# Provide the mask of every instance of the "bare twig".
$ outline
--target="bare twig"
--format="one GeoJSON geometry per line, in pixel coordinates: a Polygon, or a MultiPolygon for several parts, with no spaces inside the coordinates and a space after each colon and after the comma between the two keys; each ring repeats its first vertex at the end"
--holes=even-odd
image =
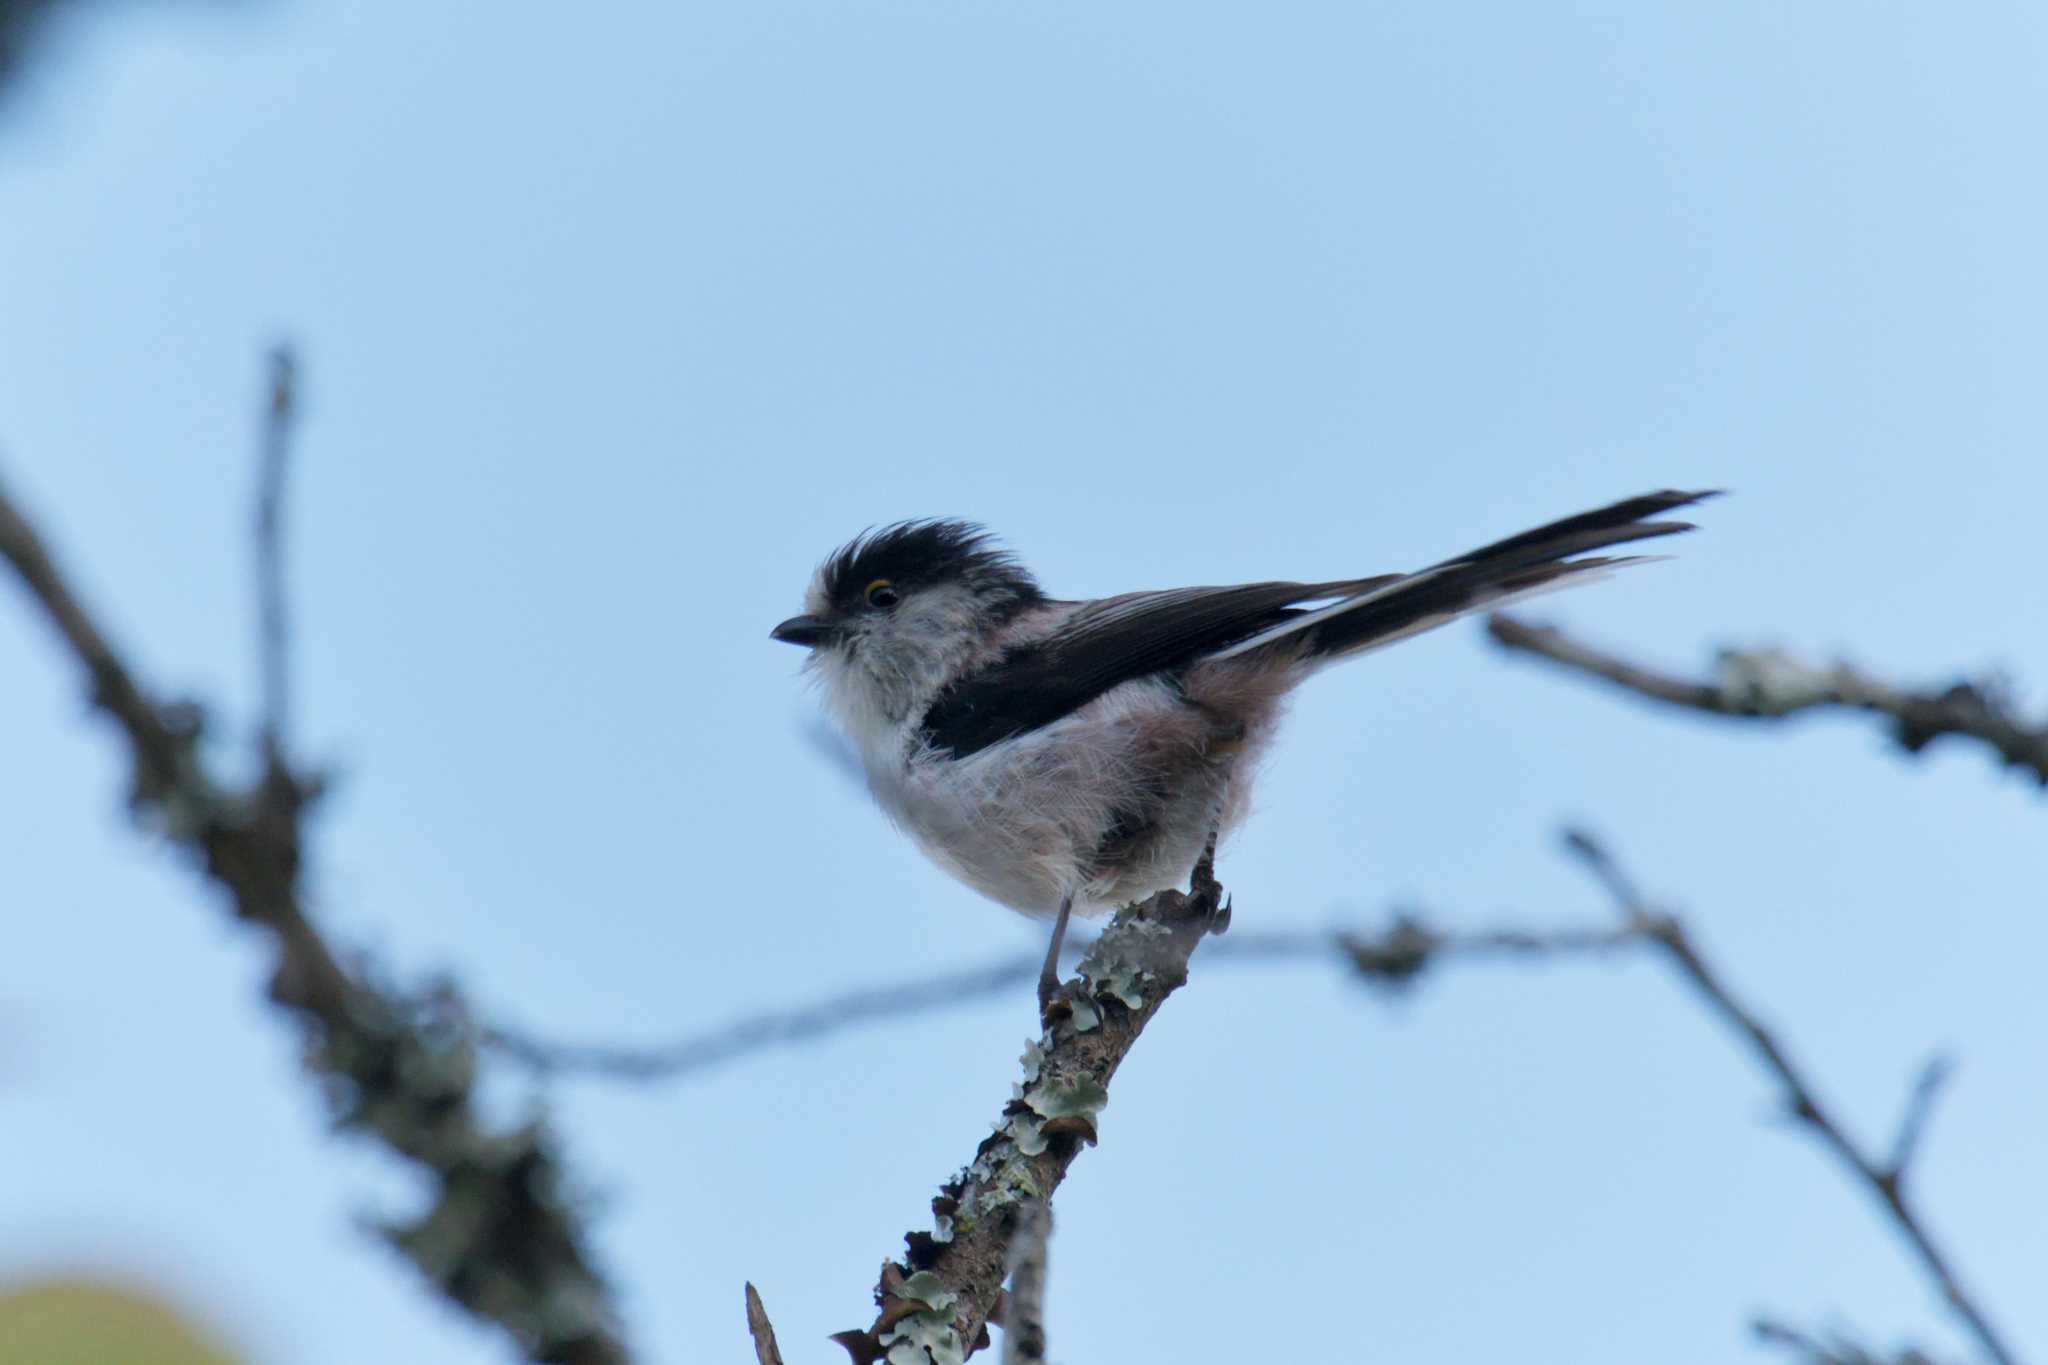
{"type": "Polygon", "coordinates": [[[1890,1353],[1874,1351],[1838,1333],[1831,1333],[1825,1338],[1806,1332],[1774,1319],[1762,1318],[1752,1323],[1752,1331],[1758,1341],[1796,1353],[1803,1365],[1937,1365],[1934,1359],[1911,1345],[1890,1353]]]}
{"type": "MultiPolygon", "coordinates": [[[[1575,830],[1566,835],[1567,846],[1609,891],[1629,925],[1664,952],[1715,1013],[1744,1037],[1785,1091],[1787,1108],[1879,1200],[1950,1308],[1994,1363],[2015,1365],[2016,1359],[1958,1276],[1905,1196],[1903,1168],[1882,1164],[1866,1154],[1822,1105],[1811,1083],[1753,1011],[1737,1000],[1697,951],[1680,922],[1646,903],[1605,848],[1589,835],[1575,830]]],[[[1895,1151],[1910,1156],[1939,1079],[1930,1081],[1924,1073],[1895,1151]]]]}
{"type": "Polygon", "coordinates": [[[767,1315],[761,1297],[753,1284],[749,1281],[745,1286],[746,1317],[757,1355],[757,1365],[784,1365],[773,1327],[767,1315]]]}
{"type": "Polygon", "coordinates": [[[653,1046],[557,1043],[500,1024],[484,1032],[483,1044],[543,1075],[574,1074],[637,1082],[685,1078],[761,1051],[806,1042],[847,1028],[938,1010],[1001,994],[1008,987],[1020,988],[1037,975],[1036,955],[1005,959],[920,981],[879,985],[850,991],[808,1006],[749,1014],[710,1030],[653,1046]]]}
{"type": "Polygon", "coordinates": [[[1013,1230],[1026,1203],[1050,1200],[1081,1148],[1097,1139],[1097,1119],[1115,1071],[1166,998],[1185,982],[1189,955],[1218,922],[1223,898],[1206,855],[1195,870],[1192,895],[1168,890],[1120,913],[1087,952],[1079,976],[1054,997],[1043,1037],[1026,1047],[1023,1084],[967,1167],[944,1185],[933,1202],[934,1228],[907,1234],[905,1260],[885,1263],[875,1297],[880,1312],[871,1326],[835,1336],[859,1365],[868,1365],[885,1355],[957,1361],[988,1344],[987,1325],[1003,1291],[1013,1230]]]}
{"type": "MultiPolygon", "coordinates": [[[[1649,943],[1670,957],[1716,1012],[1738,1029],[1788,1091],[1790,1107],[1882,1201],[1950,1306],[2001,1365],[2013,1361],[1904,1198],[1905,1179],[1950,1064],[1938,1057],[1926,1065],[1915,1084],[1885,1164],[1864,1155],[1824,1109],[1775,1036],[1734,1000],[1674,919],[1658,911],[1597,841],[1572,833],[1569,846],[1605,886],[1624,916],[1620,926],[1442,931],[1409,914],[1376,933],[1305,931],[1234,932],[1205,953],[1205,961],[1266,962],[1335,961],[1373,982],[1402,988],[1435,961],[1597,955],[1649,943]]],[[[941,1009],[1005,991],[1018,998],[1034,972],[1034,958],[1021,957],[927,981],[855,992],[810,1009],[758,1016],[665,1049],[562,1048],[498,1035],[497,1045],[538,1064],[640,1080],[678,1076],[777,1042],[919,1011],[941,1009]]],[[[876,1349],[891,1313],[932,1316],[940,1310],[919,1308],[921,1289],[952,1290],[919,1279],[907,1266],[891,1265],[880,1295],[885,1311],[877,1329],[841,1335],[859,1361],[876,1349]]],[[[963,1192],[950,1186],[935,1203],[942,1232],[949,1231],[963,1192]]],[[[913,1233],[911,1267],[941,1240],[913,1233]]],[[[952,1340],[964,1340],[959,1323],[948,1319],[952,1340]]]]}
{"type": "MultiPolygon", "coordinates": [[[[1788,1091],[1790,1107],[1882,1201],[1951,1307],[2001,1365],[2013,1361],[1904,1198],[1905,1178],[1950,1065],[1939,1057],[1923,1068],[1901,1119],[1888,1160],[1882,1166],[1859,1150],[1824,1109],[1777,1039],[1731,996],[1674,919],[1656,910],[1614,859],[1591,837],[1572,833],[1569,846],[1597,877],[1623,913],[1621,925],[1443,931],[1407,914],[1377,933],[1298,931],[1235,932],[1205,953],[1205,961],[1268,962],[1334,961],[1377,983],[1401,988],[1439,959],[1525,958],[1601,954],[1648,944],[1669,956],[1716,1012],[1736,1027],[1788,1091]]],[[[854,1024],[952,1006],[1004,991],[1021,998],[1035,959],[1023,956],[929,981],[855,992],[811,1009],[759,1016],[662,1050],[560,1048],[498,1036],[498,1045],[552,1067],[640,1079],[675,1076],[785,1039],[814,1036],[854,1024]]],[[[949,1281],[922,1280],[917,1273],[945,1243],[943,1237],[912,1234],[908,1264],[888,1267],[879,1296],[885,1310],[875,1329],[841,1335],[858,1360],[869,1360],[898,1320],[938,1323],[956,1344],[975,1320],[965,1312],[949,1281]]],[[[992,1150],[1004,1162],[1001,1132],[978,1154],[976,1165],[934,1202],[942,1234],[952,1234],[963,1197],[986,1187],[992,1150]]],[[[1026,1063],[1040,1065],[1036,1049],[1026,1063]]]]}
{"type": "MultiPolygon", "coordinates": [[[[635,1083],[683,1080],[763,1051],[807,1042],[845,1030],[962,1006],[1006,995],[1021,999],[1038,969],[1036,954],[1006,958],[917,981],[883,983],[851,990],[813,1004],[749,1014],[710,1029],[651,1045],[558,1042],[500,1023],[482,1032],[483,1045],[543,1076],[576,1076],[635,1083]]],[[[1382,985],[1405,986],[1430,962],[1442,958],[1526,957],[1610,950],[1630,946],[1633,934],[1608,926],[1538,930],[1506,928],[1467,932],[1438,930],[1406,914],[1372,935],[1355,931],[1235,929],[1203,952],[1209,965],[1334,962],[1382,985]]]]}
{"type": "Polygon", "coordinates": [[[2048,725],[2028,725],[2018,718],[2007,689],[1997,683],[1964,681],[1938,691],[1914,691],[1889,685],[1845,663],[1822,669],[1776,651],[1721,651],[1714,680],[1701,682],[1674,677],[1603,652],[1575,640],[1557,628],[1530,624],[1512,616],[1494,615],[1487,623],[1492,638],[1510,650],[1532,654],[1666,704],[1728,717],[1776,719],[1809,710],[1846,709],[1889,717],[1891,737],[1907,753],[1917,753],[1942,734],[1970,737],[1987,744],[2008,766],[2026,769],[2042,786],[2048,786],[2048,725]]]}
{"type": "Polygon", "coordinates": [[[1903,1182],[1917,1151],[1941,1089],[1953,1071],[1955,1065],[1949,1058],[1937,1055],[1925,1063],[1909,1098],[1896,1131],[1890,1156],[1884,1169],[1896,1182],[1903,1182]]]}
{"type": "Polygon", "coordinates": [[[433,1183],[430,1205],[418,1218],[382,1230],[449,1300],[508,1331],[534,1361],[613,1365],[628,1360],[609,1292],[591,1261],[569,1180],[548,1127],[536,1120],[508,1130],[488,1127],[474,1108],[475,1031],[459,998],[446,985],[413,995],[385,988],[344,966],[308,916],[300,890],[303,815],[318,783],[290,767],[278,728],[257,784],[240,788],[210,769],[187,711],[153,700],[69,587],[32,525],[0,488],[0,553],[89,675],[91,701],[118,725],[133,763],[130,803],[174,844],[198,857],[204,875],[226,892],[237,917],[267,933],[277,951],[268,994],[305,1028],[307,1066],[320,1080],[338,1126],[373,1137],[420,1168],[433,1183]]]}
{"type": "Polygon", "coordinates": [[[1429,964],[1443,958],[1485,959],[1494,957],[1527,958],[1606,952],[1631,946],[1636,936],[1630,928],[1566,928],[1539,930],[1504,928],[1476,931],[1439,931],[1418,920],[1402,915],[1385,932],[1369,938],[1342,932],[1335,941],[1351,967],[1367,978],[1401,986],[1411,981],[1429,964]]]}
{"type": "Polygon", "coordinates": [[[1003,1365],[1044,1365],[1046,1350],[1044,1299],[1051,1220],[1050,1206],[1040,1198],[1021,1204],[1011,1236],[1007,1262],[1009,1288],[1002,1326],[1004,1334],[1003,1365]]]}
{"type": "Polygon", "coordinates": [[[297,363],[291,346],[281,342],[270,352],[267,396],[259,455],[254,542],[255,548],[259,649],[261,738],[267,762],[280,761],[288,743],[288,710],[291,699],[289,617],[284,580],[283,545],[284,492],[297,409],[297,363]]]}

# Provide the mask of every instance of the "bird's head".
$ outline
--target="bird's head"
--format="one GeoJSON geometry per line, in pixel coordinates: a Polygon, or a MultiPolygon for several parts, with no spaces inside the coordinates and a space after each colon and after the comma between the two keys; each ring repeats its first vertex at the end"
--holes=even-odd
{"type": "Polygon", "coordinates": [[[1045,599],[1035,580],[980,527],[959,521],[933,519],[904,522],[866,532],[827,558],[817,569],[806,594],[803,613],[780,623],[770,632],[773,639],[804,646],[843,709],[871,710],[897,720],[913,702],[928,697],[1022,610],[1045,599]],[[851,689],[860,696],[837,696],[851,689]]]}

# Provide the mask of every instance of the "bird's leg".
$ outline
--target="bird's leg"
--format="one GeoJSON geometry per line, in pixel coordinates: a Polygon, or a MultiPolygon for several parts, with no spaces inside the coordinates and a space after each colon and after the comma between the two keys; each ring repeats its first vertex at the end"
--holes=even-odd
{"type": "Polygon", "coordinates": [[[1214,875],[1214,864],[1221,828],[1228,815],[1229,779],[1227,775],[1217,797],[1216,812],[1202,852],[1191,874],[1190,894],[1207,912],[1208,933],[1221,936],[1230,926],[1232,909],[1214,875]]]}
{"type": "Polygon", "coordinates": [[[1194,908],[1205,917],[1209,934],[1220,935],[1227,931],[1231,921],[1232,904],[1223,895],[1223,889],[1214,876],[1214,861],[1219,830],[1213,827],[1191,875],[1189,901],[1194,908]]]}
{"type": "Polygon", "coordinates": [[[1069,893],[1062,898],[1052,931],[1050,941],[1038,983],[1038,997],[1042,1016],[1049,1013],[1052,1001],[1059,988],[1059,960],[1074,898],[1069,893]]]}

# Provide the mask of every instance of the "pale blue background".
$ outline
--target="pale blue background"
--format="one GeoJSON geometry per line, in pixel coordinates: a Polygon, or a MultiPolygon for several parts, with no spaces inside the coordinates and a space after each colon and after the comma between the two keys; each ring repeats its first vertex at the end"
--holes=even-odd
{"type": "MultiPolygon", "coordinates": [[[[1404,568],[1590,503],[1664,484],[1730,486],[1675,561],[1543,606],[1591,637],[1690,668],[1718,641],[1778,642],[1922,681],[1995,666],[2048,691],[2042,561],[2048,348],[2048,14],[2037,5],[789,3],[601,6],[283,2],[253,8],[90,7],[0,107],[0,467],[156,684],[250,710],[246,509],[260,346],[282,329],[301,340],[310,374],[292,533],[305,735],[346,777],[318,832],[317,901],[334,933],[403,973],[457,970],[486,1012],[574,1038],[657,1039],[757,1007],[1028,950],[1040,933],[936,874],[807,746],[796,653],[766,640],[818,557],[866,523],[940,512],[988,519],[1063,593],[1404,568]]],[[[1782,1123],[1755,1068],[1658,966],[1453,970],[1392,1009],[1321,967],[1203,972],[1146,1036],[1058,1206],[1050,1326],[1063,1361],[1704,1362],[1743,1358],[1753,1310],[1955,1346],[1938,1306],[1863,1196],[1782,1123]]],[[[1933,1047],[1962,1058],[1919,1174],[1930,1219],[2022,1350],[2048,1355],[2043,800],[1970,749],[1903,762],[1860,723],[1726,727],[1638,707],[1496,655],[1465,625],[1328,676],[1305,694],[1224,874],[1247,927],[1373,922],[1405,898],[1459,922],[1600,920],[1607,908],[1553,848],[1565,817],[1601,828],[1874,1136],[1933,1047]]],[[[42,627],[10,593],[0,609],[0,1275],[108,1268],[166,1289],[260,1362],[494,1362],[507,1348],[436,1302],[350,1220],[414,1196],[367,1149],[328,1140],[288,1029],[258,1000],[265,956],[178,862],[128,829],[116,751],[42,627]]],[[[866,1322],[874,1271],[998,1112],[1031,1011],[1025,996],[835,1040],[652,1092],[564,1083],[548,1095],[600,1200],[599,1241],[649,1361],[743,1360],[742,1279],[760,1284],[793,1361],[837,1359],[824,1333],[866,1322]]]]}

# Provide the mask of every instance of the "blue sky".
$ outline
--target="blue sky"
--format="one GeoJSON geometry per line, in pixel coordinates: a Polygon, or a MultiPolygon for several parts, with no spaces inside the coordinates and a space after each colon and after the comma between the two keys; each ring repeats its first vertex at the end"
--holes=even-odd
{"type": "MultiPolygon", "coordinates": [[[[1406,568],[1585,505],[1665,484],[1731,487],[1671,561],[1541,605],[1543,616],[1670,666],[1704,667],[1717,643],[1779,644],[1918,681],[2005,669],[2042,710],[2048,241],[2048,16],[2026,4],[785,4],[548,8],[291,2],[245,7],[87,7],[0,107],[0,469],[159,688],[214,699],[232,733],[253,696],[246,528],[261,348],[288,333],[308,371],[291,541],[305,745],[343,776],[318,833],[315,898],[333,933],[398,973],[459,972],[485,1013],[570,1038],[660,1039],[761,1007],[1029,950],[1041,933],[931,870],[809,746],[795,651],[767,641],[819,557],[868,523],[940,513],[987,520],[1062,594],[1406,568]]],[[[1727,1361],[1755,1310],[1947,1347],[1956,1340],[1887,1229],[1814,1147],[1772,1117],[1770,1088],[1654,963],[1453,970],[1391,1006],[1319,967],[1199,970],[1193,982],[1146,1035],[1059,1203],[1048,1312],[1056,1359],[1727,1361]]],[[[1554,849],[1564,819],[1597,827],[1785,1033],[1853,1124],[1881,1136],[1929,1050],[1961,1059],[1918,1173],[1930,1219],[2021,1349],[2048,1353],[2048,1191],[2042,798],[1965,748],[1905,761],[1852,721],[1748,729],[1652,711],[1499,656],[1467,625],[1359,662],[1306,691],[1221,870],[1245,926],[1368,924],[1411,902],[1455,923],[1599,921],[1608,908],[1554,849]]],[[[327,1138],[286,1027],[259,1002],[262,950],[121,814],[119,758],[38,621],[0,609],[0,847],[9,870],[0,976],[0,1280],[83,1266],[163,1288],[259,1362],[496,1362],[506,1348],[430,1299],[355,1223],[417,1195],[372,1152],[327,1138]]],[[[598,1240],[649,1360],[745,1359],[740,1282],[758,1283],[794,1360],[832,1358],[823,1334],[864,1321],[875,1268],[998,1114],[1031,1016],[1028,994],[841,1038],[653,1091],[561,1082],[544,1093],[598,1202],[598,1240]]]]}

